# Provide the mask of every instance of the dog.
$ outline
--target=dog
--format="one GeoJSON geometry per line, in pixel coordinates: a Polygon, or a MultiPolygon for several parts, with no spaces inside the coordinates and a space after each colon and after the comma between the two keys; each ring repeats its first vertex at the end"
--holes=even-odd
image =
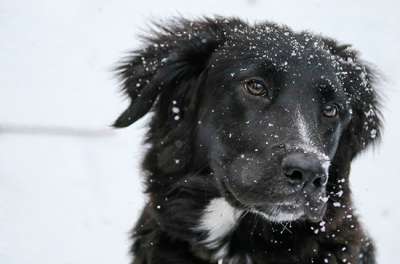
{"type": "Polygon", "coordinates": [[[146,173],[146,193],[149,199],[132,233],[133,264],[250,264],[337,263],[370,264],[375,263],[373,243],[360,224],[351,201],[349,175],[351,162],[357,155],[380,140],[381,118],[378,93],[375,88],[378,79],[374,69],[359,58],[358,52],[349,45],[340,44],[335,40],[307,32],[295,32],[286,26],[270,23],[250,24],[238,18],[205,17],[197,20],[175,18],[166,23],[157,23],[144,39],[145,45],[120,61],[116,69],[123,90],[130,100],[129,106],[114,123],[116,128],[127,127],[149,112],[153,112],[145,142],[150,145],[143,161],[143,169],[146,173]]]}

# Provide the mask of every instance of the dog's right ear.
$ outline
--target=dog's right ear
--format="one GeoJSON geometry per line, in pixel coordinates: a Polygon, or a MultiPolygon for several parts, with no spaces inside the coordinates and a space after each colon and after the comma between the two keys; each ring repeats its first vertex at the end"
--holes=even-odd
{"type": "Polygon", "coordinates": [[[131,101],[129,106],[119,117],[114,123],[114,127],[126,127],[130,125],[150,111],[154,103],[160,94],[164,92],[175,92],[170,89],[177,89],[179,81],[189,80],[197,77],[206,69],[209,60],[214,51],[225,42],[227,34],[227,30],[233,28],[235,24],[242,24],[238,19],[203,18],[205,19],[195,21],[191,21],[184,19],[171,20],[168,25],[155,24],[155,29],[150,36],[143,37],[146,43],[145,48],[135,51],[118,66],[116,70],[121,80],[122,89],[129,97],[131,101]]]}
{"type": "MultiPolygon", "coordinates": [[[[377,86],[379,79],[375,70],[360,58],[357,51],[353,49],[350,45],[342,45],[331,39],[322,39],[329,50],[331,54],[340,58],[342,62],[340,71],[337,76],[339,77],[348,97],[348,101],[351,106],[352,117],[348,126],[342,135],[343,139],[339,145],[338,149],[342,148],[348,150],[350,154],[350,158],[349,162],[360,153],[369,146],[380,141],[382,126],[382,120],[380,99],[380,95],[377,86]]],[[[341,157],[344,156],[341,151],[341,157]]]]}

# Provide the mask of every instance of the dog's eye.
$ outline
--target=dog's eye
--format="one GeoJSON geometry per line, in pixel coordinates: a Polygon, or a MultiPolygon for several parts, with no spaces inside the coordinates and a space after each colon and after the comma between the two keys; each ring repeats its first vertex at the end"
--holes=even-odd
{"type": "Polygon", "coordinates": [[[256,96],[267,96],[268,94],[268,89],[266,84],[263,80],[259,79],[247,79],[242,84],[245,91],[250,94],[256,96]]]}
{"type": "Polygon", "coordinates": [[[339,112],[339,106],[336,104],[326,104],[323,109],[323,114],[324,116],[329,118],[333,118],[337,116],[338,116],[339,112]]]}

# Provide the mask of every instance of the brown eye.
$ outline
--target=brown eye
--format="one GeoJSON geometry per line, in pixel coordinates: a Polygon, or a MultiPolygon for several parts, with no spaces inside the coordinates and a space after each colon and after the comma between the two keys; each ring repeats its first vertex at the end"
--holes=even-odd
{"type": "Polygon", "coordinates": [[[248,79],[243,82],[243,87],[246,92],[254,96],[267,96],[268,94],[268,90],[266,84],[263,80],[259,79],[248,79]]]}
{"type": "Polygon", "coordinates": [[[328,104],[324,106],[323,110],[323,114],[325,117],[332,118],[338,116],[339,112],[339,106],[336,104],[328,104]]]}

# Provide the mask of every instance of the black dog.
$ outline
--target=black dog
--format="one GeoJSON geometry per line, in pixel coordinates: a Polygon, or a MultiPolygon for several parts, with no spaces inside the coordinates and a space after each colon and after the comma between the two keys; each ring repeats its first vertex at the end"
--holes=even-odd
{"type": "Polygon", "coordinates": [[[348,45],[339,45],[334,40],[304,32],[297,33],[284,26],[267,23],[250,25],[236,18],[205,18],[197,21],[173,20],[167,25],[157,25],[157,29],[146,39],[147,46],[135,52],[117,68],[124,91],[130,96],[131,104],[115,123],[115,127],[127,127],[153,109],[147,141],[151,146],[145,158],[143,166],[147,173],[147,190],[149,200],[133,232],[133,264],[247,263],[252,264],[335,263],[370,264],[375,262],[373,246],[357,220],[351,203],[348,179],[351,161],[380,136],[380,123],[377,98],[374,88],[374,74],[348,45]]]}

